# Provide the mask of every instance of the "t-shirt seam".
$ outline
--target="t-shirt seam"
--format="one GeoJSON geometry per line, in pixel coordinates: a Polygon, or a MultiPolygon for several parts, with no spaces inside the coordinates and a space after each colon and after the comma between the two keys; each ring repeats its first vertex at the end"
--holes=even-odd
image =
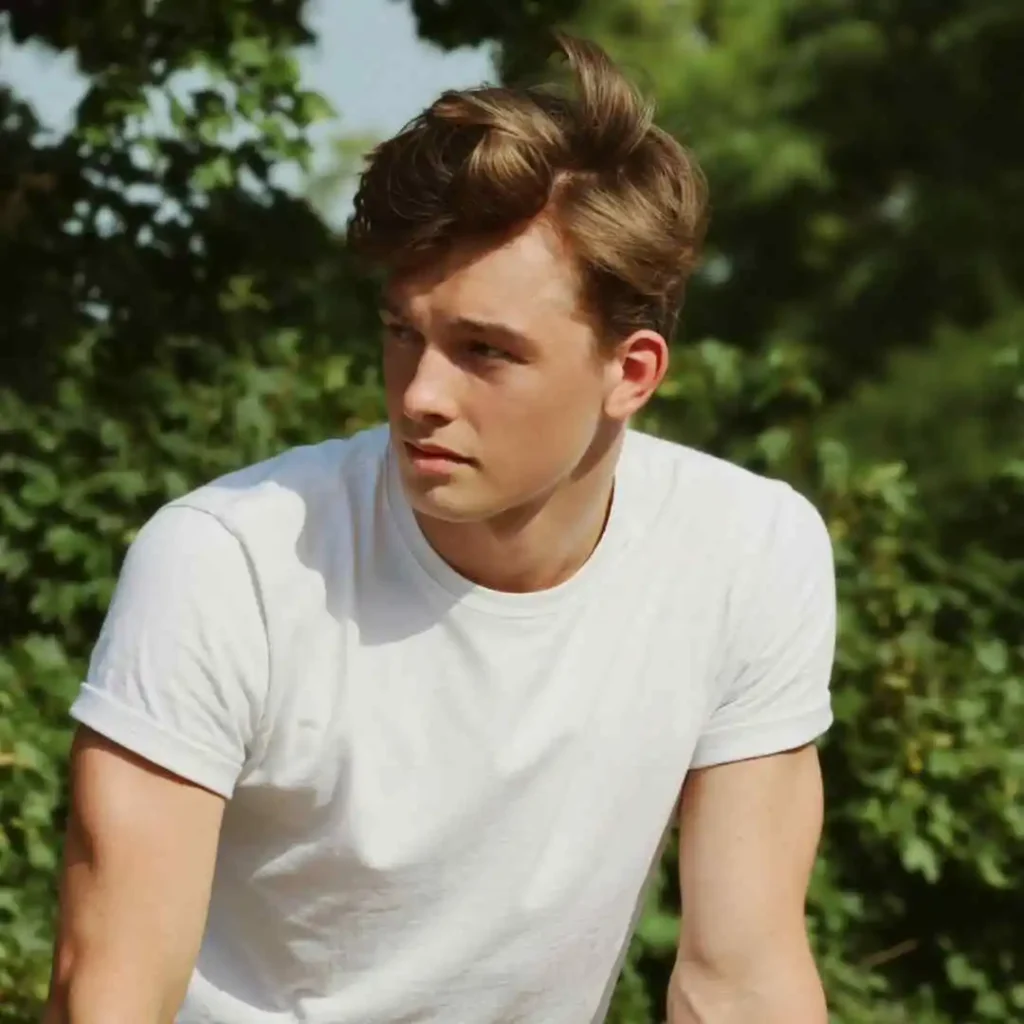
{"type": "Polygon", "coordinates": [[[834,720],[830,704],[826,703],[813,710],[785,719],[780,719],[768,724],[756,723],[704,735],[699,738],[694,748],[691,767],[708,767],[749,756],[765,756],[806,743],[812,743],[825,733],[834,720]],[[802,730],[795,738],[791,738],[785,732],[786,728],[802,730]],[[814,725],[814,732],[806,736],[804,731],[814,725]],[[750,737],[757,737],[760,742],[752,745],[750,737]],[[780,744],[777,739],[780,733],[786,737],[780,744]]]}
{"type": "Polygon", "coordinates": [[[750,731],[769,730],[780,725],[789,724],[820,713],[824,711],[831,713],[831,700],[827,698],[812,707],[792,714],[766,721],[762,719],[743,723],[719,727],[702,733],[698,739],[698,744],[718,737],[750,731]]]}
{"type": "MultiPolygon", "coordinates": [[[[136,707],[115,697],[86,678],[81,687],[94,699],[98,700],[101,704],[108,704],[119,713],[124,713],[129,719],[139,719],[158,733],[168,738],[201,757],[220,764],[224,768],[229,769],[234,775],[239,772],[241,765],[232,758],[212,747],[208,747],[188,737],[175,732],[157,719],[141,711],[136,707]]],[[[146,757],[144,751],[136,751],[141,756],[146,757]]]]}

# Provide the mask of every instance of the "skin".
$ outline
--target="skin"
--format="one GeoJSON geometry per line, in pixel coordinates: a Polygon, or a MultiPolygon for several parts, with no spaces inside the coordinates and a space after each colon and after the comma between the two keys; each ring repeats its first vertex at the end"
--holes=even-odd
{"type": "Polygon", "coordinates": [[[224,799],[155,767],[84,728],[76,734],[70,760],[71,808],[65,844],[58,930],[50,995],[42,1024],[171,1024],[184,996],[205,925],[224,799]]]}
{"type": "Polygon", "coordinates": [[[668,995],[668,1024],[827,1024],[826,1000],[808,942],[804,912],[806,892],[821,832],[823,809],[822,783],[817,752],[812,745],[790,752],[697,770],[687,776],[680,805],[680,880],[684,911],[678,954],[668,995]]]}
{"type": "Polygon", "coordinates": [[[612,489],[615,463],[626,425],[662,381],[669,357],[665,340],[654,331],[638,331],[612,348],[601,347],[595,327],[581,310],[579,281],[569,252],[547,222],[540,219],[488,248],[459,248],[427,270],[391,283],[384,305],[384,378],[389,420],[404,484],[424,534],[438,552],[467,578],[496,590],[541,590],[567,579],[588,559],[602,531],[612,489]],[[411,462],[402,441],[441,445],[471,459],[442,476],[420,472],[411,462]]]}
{"type": "MultiPolygon", "coordinates": [[[[669,361],[666,341],[646,330],[605,346],[581,306],[579,282],[571,256],[553,228],[540,218],[487,247],[458,247],[428,269],[391,282],[384,302],[384,377],[393,448],[407,494],[428,542],[464,576],[492,589],[524,591],[553,587],[571,576],[589,557],[601,535],[612,494],[615,465],[626,427],[662,381],[669,361]],[[405,443],[443,446],[462,458],[444,467],[423,465],[405,443]]],[[[224,801],[81,729],[71,756],[72,789],[52,990],[43,1024],[170,1024],[182,1001],[205,925],[224,801]]],[[[670,1024],[819,1023],[825,1021],[820,986],[807,947],[802,905],[821,820],[820,779],[813,750],[693,772],[681,793],[681,876],[686,907],[679,957],[669,996],[670,1024]]]]}

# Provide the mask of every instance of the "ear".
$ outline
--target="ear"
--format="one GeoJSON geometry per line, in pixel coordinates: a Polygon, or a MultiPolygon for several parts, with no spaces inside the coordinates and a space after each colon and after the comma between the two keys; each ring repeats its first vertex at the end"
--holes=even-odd
{"type": "Polygon", "coordinates": [[[608,388],[605,400],[605,412],[611,419],[624,422],[641,409],[660,385],[668,369],[669,355],[668,344],[662,336],[655,331],[643,329],[635,332],[618,345],[608,363],[608,388]]]}

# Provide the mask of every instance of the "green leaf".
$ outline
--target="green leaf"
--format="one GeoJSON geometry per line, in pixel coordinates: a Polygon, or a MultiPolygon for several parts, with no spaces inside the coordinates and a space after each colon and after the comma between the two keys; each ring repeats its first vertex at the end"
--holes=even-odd
{"type": "Polygon", "coordinates": [[[902,849],[902,861],[908,871],[922,875],[929,882],[936,882],[940,874],[940,865],[934,846],[920,836],[912,835],[904,839],[902,849]]]}

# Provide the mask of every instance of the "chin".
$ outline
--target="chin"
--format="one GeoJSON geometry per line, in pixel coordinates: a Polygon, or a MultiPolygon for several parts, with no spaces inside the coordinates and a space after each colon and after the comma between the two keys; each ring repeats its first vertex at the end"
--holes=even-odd
{"type": "Polygon", "coordinates": [[[441,480],[428,480],[407,468],[402,475],[406,497],[413,510],[418,514],[442,522],[454,524],[467,524],[483,522],[492,519],[508,509],[510,503],[500,501],[499,497],[477,479],[456,476],[441,480]]]}
{"type": "Polygon", "coordinates": [[[415,512],[435,520],[454,524],[480,522],[491,518],[500,511],[489,503],[480,500],[482,496],[459,493],[460,487],[449,485],[443,485],[430,488],[412,487],[407,489],[408,499],[415,512]]]}

